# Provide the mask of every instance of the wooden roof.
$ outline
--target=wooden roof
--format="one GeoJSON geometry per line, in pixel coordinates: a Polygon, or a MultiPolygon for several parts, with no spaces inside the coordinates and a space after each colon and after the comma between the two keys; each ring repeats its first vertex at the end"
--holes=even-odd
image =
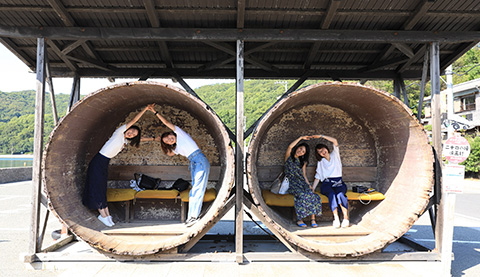
{"type": "Polygon", "coordinates": [[[315,1],[298,0],[262,1],[230,0],[39,0],[5,1],[0,6],[0,41],[29,67],[35,71],[37,37],[46,37],[48,41],[48,53],[52,75],[57,77],[78,75],[82,77],[124,77],[144,79],[180,76],[184,78],[235,78],[236,40],[245,40],[245,78],[298,78],[302,76],[314,79],[391,79],[396,78],[415,79],[421,77],[423,58],[427,44],[432,41],[440,41],[440,58],[442,70],[480,41],[480,0],[416,0],[396,1],[323,0],[315,1]]]}

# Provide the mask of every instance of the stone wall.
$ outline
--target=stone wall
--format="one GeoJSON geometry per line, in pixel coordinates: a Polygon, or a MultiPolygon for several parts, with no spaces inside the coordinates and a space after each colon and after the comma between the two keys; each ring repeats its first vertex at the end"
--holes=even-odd
{"type": "Polygon", "coordinates": [[[0,184],[12,182],[24,181],[31,180],[32,178],[32,167],[18,167],[14,168],[0,168],[0,184]]]}

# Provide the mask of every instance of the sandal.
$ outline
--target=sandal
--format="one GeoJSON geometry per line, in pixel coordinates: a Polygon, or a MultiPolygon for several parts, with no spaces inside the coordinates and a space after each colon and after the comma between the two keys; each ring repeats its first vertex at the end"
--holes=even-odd
{"type": "Polygon", "coordinates": [[[313,222],[312,220],[311,227],[316,228],[318,227],[318,225],[314,220],[313,222]]]}
{"type": "Polygon", "coordinates": [[[300,227],[306,228],[307,226],[304,222],[300,221],[297,221],[297,225],[300,227]]]}

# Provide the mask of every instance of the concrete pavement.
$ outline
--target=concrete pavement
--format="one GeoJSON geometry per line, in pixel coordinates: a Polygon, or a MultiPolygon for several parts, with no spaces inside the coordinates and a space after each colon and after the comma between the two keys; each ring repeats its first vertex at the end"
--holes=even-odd
{"type": "MultiPolygon", "coordinates": [[[[309,275],[317,273],[323,276],[372,276],[408,276],[439,276],[441,265],[437,262],[356,262],[352,263],[326,262],[252,262],[241,265],[231,262],[119,262],[114,261],[106,262],[60,262],[35,264],[36,270],[32,269],[21,261],[21,252],[25,252],[28,248],[31,205],[31,182],[18,182],[0,185],[0,244],[2,251],[0,251],[0,276],[140,276],[223,276],[227,275],[236,276],[282,276],[309,275]]],[[[470,259],[478,254],[480,245],[471,234],[477,234],[480,230],[480,219],[469,218],[468,222],[459,215],[455,220],[454,246],[453,250],[457,258],[452,264],[452,271],[455,276],[480,276],[480,259],[470,259]],[[463,243],[463,238],[461,244],[469,246],[469,250],[461,249],[457,247],[459,243],[455,241],[458,228],[470,235],[472,240],[469,244],[463,243]],[[467,252],[468,256],[463,256],[455,251],[467,252]],[[462,260],[468,261],[462,264],[462,260]]],[[[422,217],[413,227],[409,235],[416,236],[427,245],[432,243],[433,236],[427,215],[422,217]]],[[[465,195],[471,195],[480,194],[480,182],[466,180],[465,185],[465,195]]],[[[52,231],[60,227],[56,218],[51,216],[45,237],[51,241],[50,235],[52,231]]],[[[83,251],[92,251],[86,243],[78,242],[83,251]]],[[[224,224],[231,225],[232,213],[224,218],[224,224]]],[[[249,222],[245,224],[250,233],[256,227],[249,222]]],[[[280,244],[275,251],[285,251],[280,244]]]]}

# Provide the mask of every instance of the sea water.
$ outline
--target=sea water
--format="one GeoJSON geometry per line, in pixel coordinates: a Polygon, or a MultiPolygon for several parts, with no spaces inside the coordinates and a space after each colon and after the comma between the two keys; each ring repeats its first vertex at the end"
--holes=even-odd
{"type": "Polygon", "coordinates": [[[28,167],[32,166],[33,162],[33,156],[31,155],[0,155],[0,168],[21,167],[28,167]]]}

